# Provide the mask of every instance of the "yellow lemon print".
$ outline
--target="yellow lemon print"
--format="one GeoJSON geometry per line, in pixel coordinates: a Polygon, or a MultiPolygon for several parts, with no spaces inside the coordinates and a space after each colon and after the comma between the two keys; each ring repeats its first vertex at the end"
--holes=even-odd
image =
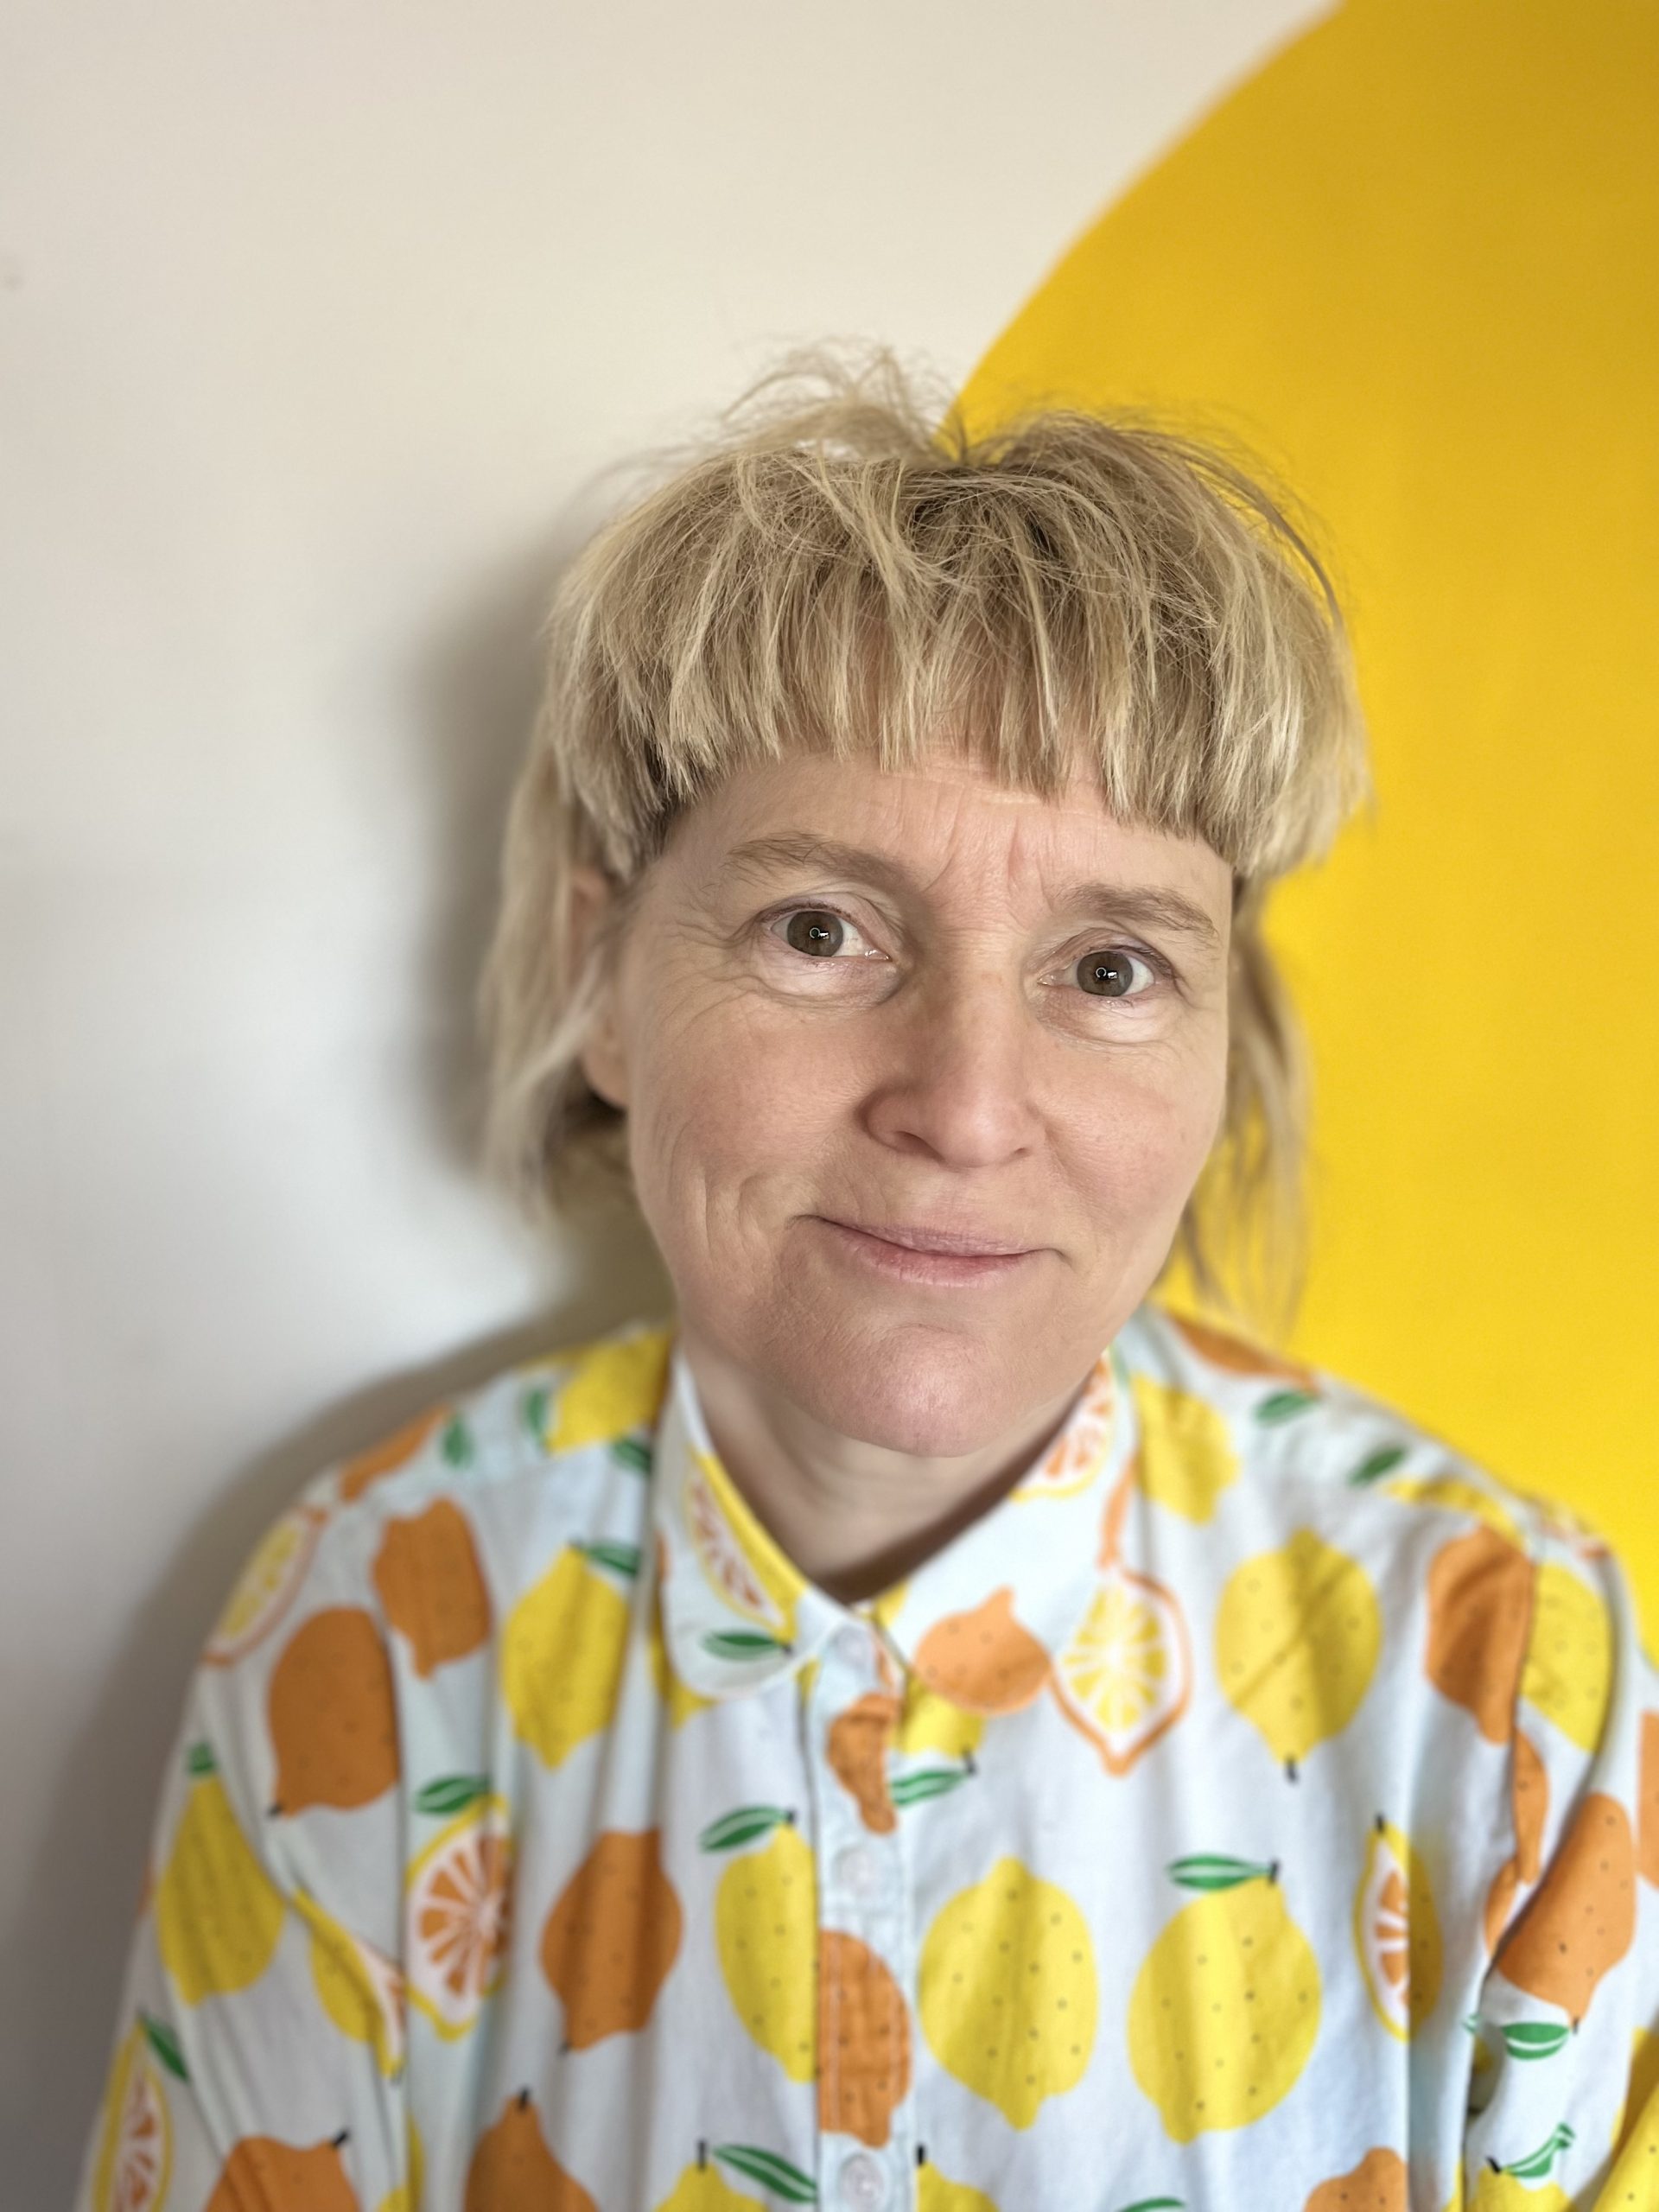
{"type": "MultiPolygon", "coordinates": [[[[1659,2128],[1659,2035],[1639,2025],[1632,2028],[1626,2097],[1624,2111],[1614,2132],[1614,2150],[1619,2153],[1640,2133],[1659,2128]]],[[[1659,2157],[1659,2145],[1654,2154],[1659,2157]]]]}
{"type": "Polygon", "coordinates": [[[546,1766],[557,1767],[574,1749],[607,1726],[613,1714],[626,1652],[630,1619],[629,1603],[608,1576],[619,1562],[607,1548],[569,1545],[546,1574],[518,1600],[506,1621],[500,1643],[500,1690],[518,1736],[533,1747],[546,1766]],[[607,1570],[597,1573],[595,1560],[607,1570]]]}
{"type": "Polygon", "coordinates": [[[817,2051],[817,1932],[815,1869],[810,1848],[799,1834],[792,1810],[758,1804],[737,1808],[703,1830],[698,1846],[709,1853],[741,1853],[726,1869],[716,1889],[715,1918],[717,1954],[731,2002],[748,2033],[798,2083],[814,2079],[817,2051]],[[746,1848],[763,1837],[768,1839],[759,1851],[746,1848]]]}
{"type": "Polygon", "coordinates": [[[1612,1630],[1605,1601],[1584,1580],[1557,1562],[1547,1561],[1539,1567],[1535,1578],[1533,1620],[1521,1682],[1521,1695],[1582,1750],[1592,1752],[1601,1740],[1611,1687],[1612,1630]]]}
{"type": "Polygon", "coordinates": [[[1360,1706],[1375,1669],[1382,1642],[1382,1612],[1368,1575],[1357,1561],[1303,1528],[1279,1548],[1245,1560],[1229,1578],[1217,1610],[1215,1636],[1216,1668],[1223,1689],[1236,1710],[1254,1724],[1293,1780],[1307,1752],[1345,1727],[1360,1706]]]}
{"type": "MultiPolygon", "coordinates": [[[[686,2166],[669,2195],[656,2207],[656,2212],[767,2212],[767,2201],[738,2190],[727,2182],[714,2155],[705,2143],[699,2163],[686,2166]]],[[[740,2157],[766,2158],[766,2154],[753,2151],[750,2146],[735,2146],[740,2157]]],[[[803,2195],[790,2195],[785,2201],[812,2201],[803,2195]]],[[[801,2177],[810,2186],[810,2177],[801,2177]]]]}
{"type": "Polygon", "coordinates": [[[352,2040],[370,2045],[383,2075],[391,2078],[402,2069],[405,2054],[404,1990],[402,1974],[391,1961],[338,1923],[307,1893],[298,1891],[294,1901],[311,1928],[310,1967],[318,1997],[333,2022],[352,2040]]]}
{"type": "Polygon", "coordinates": [[[1201,1856],[1174,1861],[1169,1871],[1178,1883],[1203,1891],[1167,1923],[1142,1961],[1132,1993],[1127,2022],[1131,2063],[1138,2085],[1159,2109],[1168,2135],[1186,2143],[1205,2131],[1246,2126],[1275,2107],[1299,2078],[1317,2038],[1322,1991],[1313,1950],[1287,1910],[1276,1867],[1221,1857],[1201,1856]]]}
{"type": "Polygon", "coordinates": [[[666,1645],[659,1600],[653,1605],[647,1645],[648,1662],[658,1695],[668,1711],[671,1727],[677,1730],[692,1715],[709,1707],[713,1701],[691,1689],[674,1669],[666,1645]]]}
{"type": "Polygon", "coordinates": [[[1380,1815],[1370,1835],[1365,1861],[1356,1892],[1353,1926],[1355,1947],[1364,1983],[1377,2018],[1389,2032],[1403,2041],[1419,2031],[1437,2002],[1442,1980],[1442,1941],[1427,1869],[1403,1832],[1380,1815]]]}
{"type": "Polygon", "coordinates": [[[918,2167],[916,2205],[918,2212],[998,2212],[998,2208],[986,2194],[969,2185],[948,2180],[930,2160],[918,2167]]]}
{"type": "Polygon", "coordinates": [[[1218,1497],[1237,1477],[1239,1461],[1227,1421],[1213,1405],[1198,1395],[1136,1373],[1130,1383],[1139,1422],[1141,1481],[1148,1497],[1191,1522],[1205,1522],[1211,1517],[1218,1497]]]}
{"type": "Polygon", "coordinates": [[[641,1332],[617,1341],[597,1340],[559,1356],[564,1379],[558,1383],[543,1434],[548,1450],[556,1452],[619,1438],[655,1421],[666,1385],[671,1332],[665,1328],[641,1332]]]}
{"type": "Polygon", "coordinates": [[[931,1688],[913,1674],[906,1676],[903,1707],[894,1739],[895,1749],[905,1757],[933,1751],[950,1758],[964,1758],[981,1744],[986,1723],[983,1715],[965,1709],[931,1688]]]}
{"type": "MultiPolygon", "coordinates": [[[[1572,2201],[1560,2183],[1548,2177],[1548,2170],[1558,2153],[1565,2150],[1574,2139],[1571,2126],[1561,2123],[1529,2155],[1499,2167],[1483,2163],[1472,2194],[1467,2200],[1470,2212],[1572,2212],[1572,2201]]],[[[1599,2195],[1599,2203],[1610,2202],[1605,2192],[1599,2195]]]]}
{"type": "Polygon", "coordinates": [[[284,1902],[243,1834],[207,1745],[197,1744],[187,1756],[194,1783],[155,1896],[156,1937],[161,1957],[186,2005],[246,1988],[264,1973],[275,1954],[284,1917],[284,1902]]]}
{"type": "Polygon", "coordinates": [[[1380,1486],[1389,1495],[1412,1503],[1469,1513],[1511,1542],[1522,1543],[1522,1534],[1516,1518],[1495,1496],[1465,1478],[1446,1471],[1435,1474],[1395,1477],[1380,1486]]]}
{"type": "MultiPolygon", "coordinates": [[[[1599,2200],[1610,2207],[1642,2204],[1653,2186],[1653,2177],[1659,2169],[1659,2089],[1651,2062],[1643,2069],[1638,2060],[1632,2078],[1624,2115],[1615,2136],[1615,2161],[1599,2200]],[[1639,2085],[1636,2075],[1639,2069],[1643,2077],[1639,2085]]],[[[1633,2039],[1645,2037],[1643,2030],[1635,2030],[1633,2039]]],[[[1651,2047],[1656,2038],[1646,2034],[1645,2042],[1651,2047]]]]}
{"type": "Polygon", "coordinates": [[[423,2150],[417,2126],[410,2117],[407,2122],[407,2178],[387,2193],[376,2209],[376,2212],[423,2212],[423,2150]]]}
{"type": "Polygon", "coordinates": [[[994,2105],[1015,2128],[1029,2128],[1046,2099],[1066,2093],[1081,2080],[1092,2052],[1096,2026],[1097,1985],[1092,1943],[1085,1921],[1071,1897],[1012,1857],[1004,1857],[982,1882],[959,1893],[936,1914],[923,1944],[917,1973],[921,2023],[934,2056],[957,2081],[994,2105]]]}

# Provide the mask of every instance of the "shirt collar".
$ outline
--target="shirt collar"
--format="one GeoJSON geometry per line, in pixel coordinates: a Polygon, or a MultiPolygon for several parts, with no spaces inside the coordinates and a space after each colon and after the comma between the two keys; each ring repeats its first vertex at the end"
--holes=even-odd
{"type": "Polygon", "coordinates": [[[1096,1563],[1110,1535],[1103,1527],[1134,1443],[1122,1357],[1109,1346],[1091,1367],[1060,1430],[1002,1498],[904,1580],[873,1599],[849,1607],[818,1588],[793,1565],[753,1512],[716,1455],[677,1332],[656,1436],[652,1490],[664,1641],[672,1668],[686,1687],[705,1698],[730,1698],[799,1671],[840,1627],[864,1623],[904,1669],[970,1709],[1005,1710],[1036,1694],[1048,1666],[1083,1618],[1096,1589],[1096,1563]]]}

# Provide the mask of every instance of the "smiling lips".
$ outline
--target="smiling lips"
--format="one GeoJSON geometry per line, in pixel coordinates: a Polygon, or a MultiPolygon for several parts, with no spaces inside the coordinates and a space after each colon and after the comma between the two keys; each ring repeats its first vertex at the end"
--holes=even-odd
{"type": "Polygon", "coordinates": [[[1031,1248],[989,1236],[914,1228],[902,1224],[881,1223],[857,1224],[836,1222],[834,1225],[855,1230],[858,1232],[914,1251],[964,1256],[1018,1256],[1031,1248]]]}
{"type": "Polygon", "coordinates": [[[1036,1258],[1036,1249],[971,1233],[925,1230],[897,1224],[867,1228],[818,1217],[842,1250],[865,1265],[900,1281],[941,1285],[966,1285],[1004,1277],[1036,1258]]]}

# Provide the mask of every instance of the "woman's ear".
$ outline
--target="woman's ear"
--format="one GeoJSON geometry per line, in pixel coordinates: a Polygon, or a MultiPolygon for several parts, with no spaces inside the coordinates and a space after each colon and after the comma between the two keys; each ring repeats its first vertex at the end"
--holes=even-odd
{"type": "MultiPolygon", "coordinates": [[[[578,1063],[589,1086],[600,1097],[620,1110],[626,1110],[628,1090],[626,1057],[622,1048],[619,1007],[617,1003],[615,946],[605,944],[600,951],[600,969],[594,988],[594,1014],[578,1063]]],[[[614,885],[599,867],[583,861],[572,868],[569,879],[569,976],[573,983],[581,975],[584,963],[612,919],[615,897],[614,885]]]]}

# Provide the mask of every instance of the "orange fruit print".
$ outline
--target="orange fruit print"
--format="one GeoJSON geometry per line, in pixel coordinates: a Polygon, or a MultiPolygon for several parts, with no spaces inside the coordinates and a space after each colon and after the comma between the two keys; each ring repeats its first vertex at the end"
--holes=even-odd
{"type": "Polygon", "coordinates": [[[638,1833],[611,1831],[601,1835],[550,1911],[542,1936],[541,1962],[547,1980],[565,2006],[565,2043],[571,2050],[582,2050],[613,2034],[636,2031],[644,2026],[680,1948],[683,1917],[678,1897],[660,1865],[660,1834],[655,1828],[638,1833]]]}
{"type": "Polygon", "coordinates": [[[399,1770],[397,1732],[390,1664],[378,1630],[366,1609],[340,1605],[313,1614],[289,1640],[273,1671],[268,1694],[270,1733],[278,1767],[272,1812],[293,1815],[315,1805],[350,1809],[371,1802],[396,1783],[399,1770]]]}
{"type": "Polygon", "coordinates": [[[1006,1585],[971,1611],[943,1618],[925,1635],[914,1655],[913,1669],[928,1687],[968,1711],[988,1713],[1012,1712],[1033,1702],[1048,1678],[1050,1661],[1046,1649],[1013,1618],[1013,1590],[1006,1585]]]}
{"type": "Polygon", "coordinates": [[[244,2138],[232,2147],[204,2212],[247,2212],[257,2206],[263,2212],[359,2212],[359,2200],[341,2163],[340,2148],[346,2137],[341,2136],[305,2146],[292,2145],[266,2136],[244,2138]]]}
{"type": "Polygon", "coordinates": [[[1429,1622],[1425,1670],[1436,1688],[1471,1713],[1483,1736],[1494,1744],[1508,1740],[1528,1638],[1533,1569],[1525,1554],[1502,1535],[1484,1526],[1443,1546],[1430,1565],[1427,1585],[1429,1622]]]}
{"type": "Polygon", "coordinates": [[[1542,1883],[1506,1937],[1495,1959],[1496,1968],[1513,1985],[1567,2012],[1575,2030],[1586,2015],[1602,1977],[1627,1954],[1634,1936],[1636,1922],[1634,1846],[1628,1814],[1618,1799],[1597,1791],[1585,1798],[1542,1883]]]}
{"type": "Polygon", "coordinates": [[[894,1694],[874,1691],[858,1699],[835,1718],[827,1732],[826,1755],[832,1771],[857,1802],[862,1824],[874,1833],[890,1834],[897,1825],[897,1815],[889,1790],[887,1770],[887,1755],[902,1713],[902,1700],[894,1694]]]}
{"type": "Polygon", "coordinates": [[[417,1675],[429,1677],[439,1665],[467,1656],[486,1643],[492,1626],[490,1601],[468,1522],[461,1510],[449,1500],[437,1500],[416,1518],[390,1520],[374,1564],[373,1579],[388,1620],[409,1641],[417,1675]]]}
{"type": "Polygon", "coordinates": [[[824,2130],[851,2134],[874,2148],[888,2142],[893,2111],[907,2094],[910,2077],[910,2025],[906,2001],[887,1966],[858,1938],[838,1930],[824,1929],[819,1944],[819,2124],[824,2130]]]}
{"type": "Polygon", "coordinates": [[[594,2199],[560,2164],[548,2146],[528,2088],[509,2101],[499,2117],[479,2139],[470,2164],[465,2190],[463,2212],[598,2212],[594,2199]]]}

